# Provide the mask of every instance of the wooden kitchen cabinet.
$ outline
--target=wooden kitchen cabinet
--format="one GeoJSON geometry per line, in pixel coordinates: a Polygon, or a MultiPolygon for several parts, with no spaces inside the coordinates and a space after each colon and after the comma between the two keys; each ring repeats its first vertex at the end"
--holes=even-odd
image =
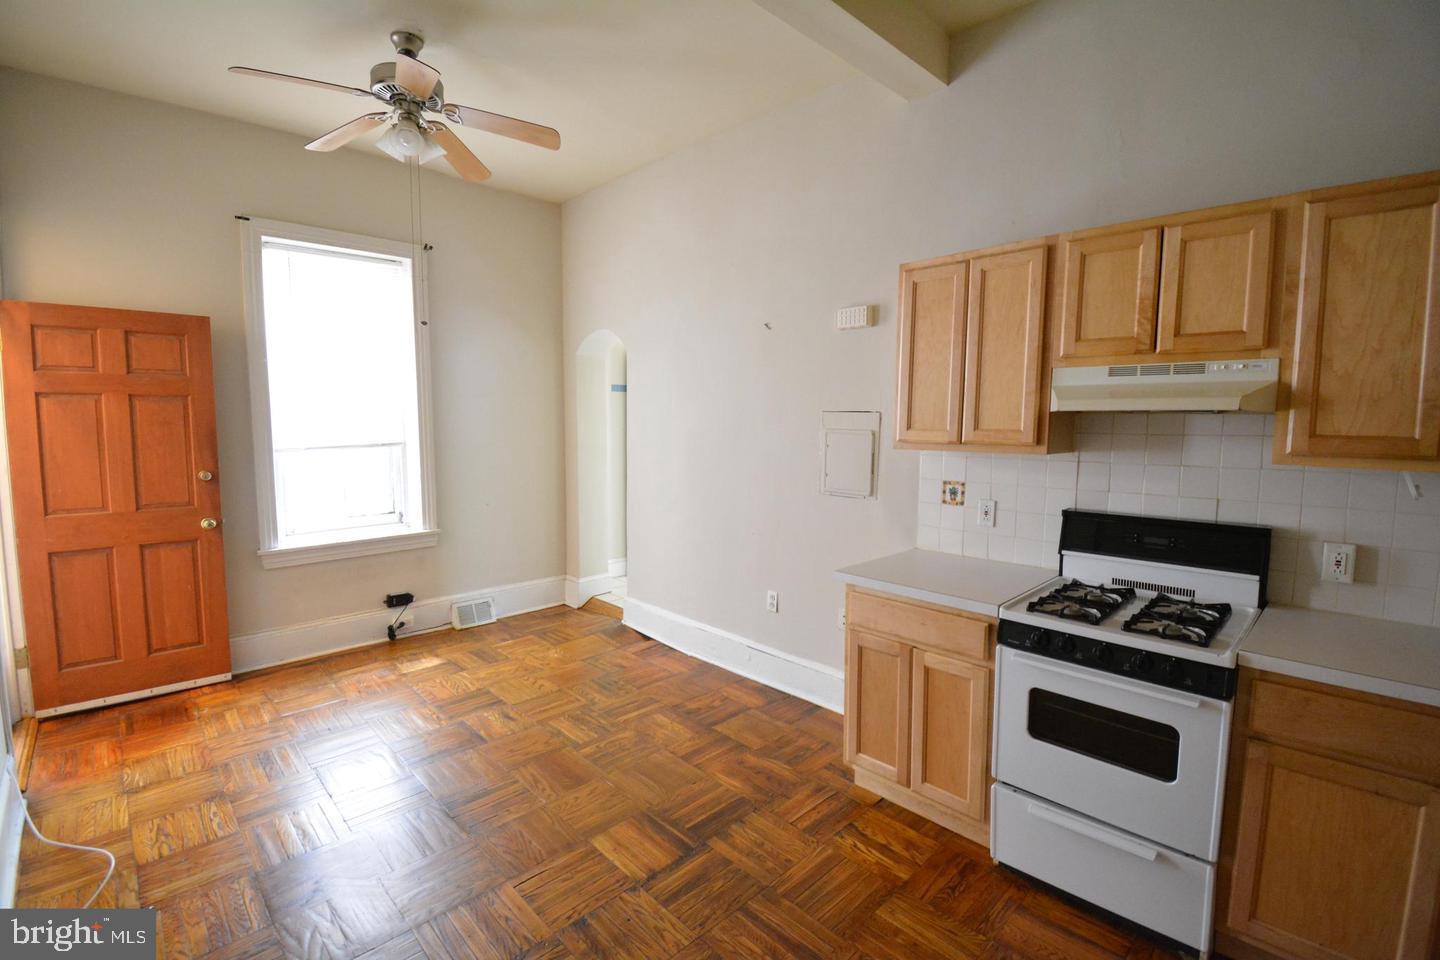
{"type": "Polygon", "coordinates": [[[1440,460],[1440,187],[1432,185],[1313,200],[1305,204],[1299,267],[1300,274],[1289,415],[1277,447],[1291,456],[1354,460],[1440,460]]]}
{"type": "Polygon", "coordinates": [[[988,845],[989,744],[994,622],[946,608],[851,587],[847,588],[845,761],[853,766],[855,783],[979,843],[988,845]]]}
{"type": "Polygon", "coordinates": [[[1440,769],[1436,743],[1440,710],[1286,677],[1243,669],[1237,704],[1237,722],[1231,753],[1217,910],[1217,945],[1225,955],[1240,958],[1292,958],[1310,960],[1426,960],[1440,953],[1440,769]]]}
{"type": "Polygon", "coordinates": [[[1153,354],[1155,347],[1156,301],[1161,231],[1155,227],[1139,229],[1090,231],[1070,236],[1063,241],[1064,282],[1060,326],[1060,358],[1153,354]]]}
{"type": "Polygon", "coordinates": [[[960,420],[964,371],[966,288],[969,264],[963,261],[902,270],[899,319],[899,395],[897,405],[897,441],[924,444],[957,444],[961,441],[960,420]]]}
{"type": "Polygon", "coordinates": [[[908,783],[911,660],[911,650],[907,645],[858,629],[850,629],[847,633],[847,679],[853,679],[846,688],[845,758],[848,763],[898,784],[908,783]]]}
{"type": "Polygon", "coordinates": [[[1162,259],[1156,347],[1157,353],[1218,352],[1246,353],[1266,347],[1275,213],[1267,209],[1248,214],[1197,220],[1165,226],[1162,239],[1162,259]]]}
{"type": "Polygon", "coordinates": [[[1048,377],[1046,329],[1048,240],[991,248],[901,267],[896,446],[915,448],[951,448],[1043,453],[1051,450],[1045,399],[1048,377]]]}

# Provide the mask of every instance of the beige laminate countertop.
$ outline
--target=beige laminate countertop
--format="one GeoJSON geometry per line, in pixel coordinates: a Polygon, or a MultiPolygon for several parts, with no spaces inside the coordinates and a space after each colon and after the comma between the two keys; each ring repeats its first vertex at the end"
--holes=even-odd
{"type": "Polygon", "coordinates": [[[1055,576],[1054,571],[1040,567],[963,557],[931,550],[912,549],[837,570],[837,575],[843,582],[996,618],[999,606],[1055,576]]]}
{"type": "Polygon", "coordinates": [[[1241,645],[1237,659],[1245,666],[1430,705],[1440,706],[1440,628],[1294,607],[1268,605],[1241,645]]]}

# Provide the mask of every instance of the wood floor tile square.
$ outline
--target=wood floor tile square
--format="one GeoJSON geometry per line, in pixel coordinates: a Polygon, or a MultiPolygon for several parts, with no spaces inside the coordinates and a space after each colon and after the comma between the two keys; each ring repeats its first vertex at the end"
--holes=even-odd
{"type": "Polygon", "coordinates": [[[458,803],[478,796],[512,779],[508,770],[490,756],[483,745],[445,754],[414,766],[414,775],[435,798],[445,803],[458,803]]]}
{"type": "Polygon", "coordinates": [[[585,846],[547,862],[514,883],[516,890],[542,920],[553,929],[558,930],[594,910],[629,886],[629,879],[598,851],[585,846]]]}
{"type": "Polygon", "coordinates": [[[639,812],[640,805],[606,779],[595,779],[551,801],[547,806],[550,811],[564,821],[581,837],[589,837],[639,812]]]}
{"type": "Polygon", "coordinates": [[[600,770],[573,751],[562,749],[543,754],[515,769],[513,776],[543,800],[555,799],[601,776],[600,770]]]}
{"type": "Polygon", "coordinates": [[[402,870],[387,873],[381,881],[385,889],[408,923],[412,925],[427,921],[456,905],[502,883],[506,878],[498,868],[489,850],[479,840],[471,839],[415,862],[402,870]]]}
{"type": "Polygon", "coordinates": [[[867,869],[856,864],[833,849],[821,846],[785,873],[774,885],[776,894],[798,907],[826,927],[847,936],[854,927],[868,918],[875,908],[891,894],[893,888],[867,869]]]}
{"type": "Polygon", "coordinates": [[[698,842],[708,839],[749,814],[756,806],[750,799],[713,780],[704,780],[687,786],[676,792],[674,796],[656,808],[657,814],[698,842]]]}
{"type": "Polygon", "coordinates": [[[480,842],[496,871],[504,878],[517,878],[562,853],[580,846],[584,841],[562,821],[548,810],[538,809],[485,833],[480,842]]]}
{"type": "MultiPolygon", "coordinates": [[[[987,948],[988,940],[905,894],[897,894],[880,905],[856,933],[856,942],[865,954],[878,960],[943,960],[956,957],[979,957],[987,948]]],[[[1075,955],[1061,952],[1053,956],[1070,958],[1075,955]]]]}
{"type": "Polygon", "coordinates": [[[132,840],[134,853],[137,863],[143,866],[185,850],[201,846],[233,834],[238,830],[235,814],[228,800],[220,798],[206,800],[132,824],[132,840]]]}
{"type": "Polygon", "coordinates": [[[645,758],[608,771],[607,778],[635,801],[645,806],[654,807],[665,803],[686,787],[706,779],[702,771],[666,751],[656,748],[645,758]]]}
{"type": "Polygon", "coordinates": [[[843,854],[894,883],[903,883],[936,847],[935,841],[872,809],[864,812],[835,836],[834,842],[843,854]]]}
{"type": "Polygon", "coordinates": [[[157,931],[161,953],[167,958],[197,958],[214,955],[224,948],[269,928],[270,916],[251,876],[235,876],[183,894],[157,905],[157,931]]]}
{"type": "Polygon", "coordinates": [[[673,828],[646,813],[617,823],[591,838],[591,844],[633,880],[644,881],[674,862],[691,849],[691,841],[673,828]]]}
{"type": "Polygon", "coordinates": [[[265,867],[271,867],[346,839],[351,835],[351,831],[332,800],[326,795],[319,795],[298,808],[252,820],[245,825],[245,832],[254,852],[255,859],[265,867]]]}
{"type": "Polygon", "coordinates": [[[402,780],[408,776],[408,770],[388,748],[376,743],[315,764],[315,772],[330,794],[334,796],[372,789],[402,780]]]}
{"type": "Polygon", "coordinates": [[[644,891],[632,889],[619,895],[560,933],[560,938],[576,956],[612,958],[616,960],[648,960],[659,957],[670,957],[694,938],[694,934],[644,891]]]}
{"type": "Polygon", "coordinates": [[[416,938],[429,960],[509,960],[548,937],[550,930],[510,885],[504,884],[457,906],[416,928],[416,938]]]}
{"type": "Polygon", "coordinates": [[[851,945],[794,906],[767,892],[754,897],[738,910],[730,914],[704,936],[707,942],[720,956],[734,960],[769,960],[776,957],[796,958],[800,960],[836,960],[851,953],[851,945]]]}
{"type": "Polygon", "coordinates": [[[390,869],[398,870],[428,857],[464,843],[470,835],[440,806],[432,803],[371,821],[365,827],[365,836],[390,869]]]}
{"type": "Polygon", "coordinates": [[[508,782],[489,789],[474,798],[449,808],[455,821],[472,835],[479,836],[540,807],[542,802],[518,782],[508,782]]]}
{"type": "Polygon", "coordinates": [[[709,841],[710,847],[762,882],[768,884],[808,855],[815,848],[815,842],[797,828],[769,811],[754,813],[728,827],[709,841]]]}
{"type": "Polygon", "coordinates": [[[648,892],[684,925],[699,935],[732,914],[763,889],[764,885],[716,852],[706,847],[643,885],[648,892]]]}

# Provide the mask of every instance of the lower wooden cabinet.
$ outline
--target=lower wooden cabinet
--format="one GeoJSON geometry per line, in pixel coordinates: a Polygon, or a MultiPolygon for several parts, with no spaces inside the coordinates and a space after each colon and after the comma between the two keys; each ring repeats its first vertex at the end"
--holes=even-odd
{"type": "Polygon", "coordinates": [[[988,845],[989,748],[993,650],[993,621],[930,605],[850,587],[847,597],[845,760],[853,766],[856,783],[980,843],[988,845]]]}
{"type": "Polygon", "coordinates": [[[1241,683],[1240,720],[1232,752],[1221,889],[1217,902],[1218,944],[1224,954],[1241,958],[1304,958],[1310,960],[1433,960],[1440,952],[1440,767],[1430,767],[1419,752],[1390,750],[1397,732],[1407,739],[1431,735],[1440,711],[1309,683],[1246,671],[1241,683]],[[1307,702],[1312,723],[1271,724],[1271,703],[1282,705],[1307,702]],[[1396,727],[1397,718],[1414,718],[1408,734],[1396,727]]]}

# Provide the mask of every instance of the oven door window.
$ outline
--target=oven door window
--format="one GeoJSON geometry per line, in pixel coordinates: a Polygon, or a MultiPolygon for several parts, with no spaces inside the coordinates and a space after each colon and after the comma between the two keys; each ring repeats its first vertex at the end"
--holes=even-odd
{"type": "Polygon", "coordinates": [[[1176,781],[1180,746],[1180,735],[1176,728],[1149,719],[1062,695],[1040,688],[1032,688],[1029,695],[1028,732],[1034,739],[1165,782],[1176,781]]]}

